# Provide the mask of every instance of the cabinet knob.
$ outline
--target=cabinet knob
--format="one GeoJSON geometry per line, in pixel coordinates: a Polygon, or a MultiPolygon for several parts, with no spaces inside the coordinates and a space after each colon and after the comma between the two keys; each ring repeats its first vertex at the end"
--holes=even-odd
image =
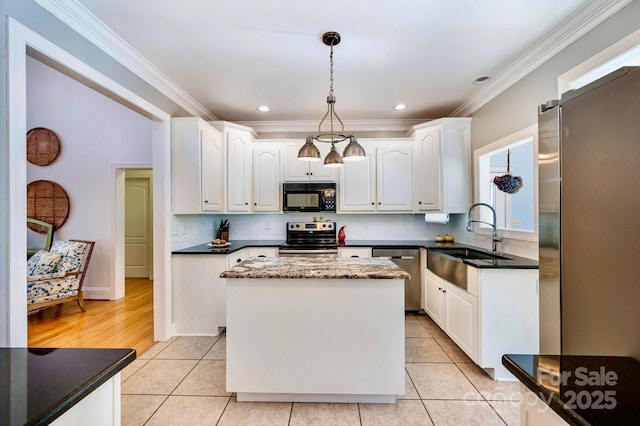
{"type": "Polygon", "coordinates": [[[446,293],[446,290],[443,290],[443,293],[446,293]]]}
{"type": "Polygon", "coordinates": [[[312,171],[310,174],[309,172],[309,175],[313,175],[312,171]]]}
{"type": "Polygon", "coordinates": [[[254,206],[257,206],[257,203],[254,203],[254,206]]]}
{"type": "Polygon", "coordinates": [[[351,258],[358,258],[361,256],[356,255],[352,255],[351,258]]]}
{"type": "Polygon", "coordinates": [[[208,203],[208,200],[203,201],[206,203],[208,203]]]}
{"type": "Polygon", "coordinates": [[[381,205],[381,202],[378,202],[378,205],[381,205]]]}
{"type": "Polygon", "coordinates": [[[375,205],[375,203],[373,202],[371,202],[371,205],[375,205]]]}
{"type": "Polygon", "coordinates": [[[237,263],[243,262],[242,261],[242,259],[237,259],[237,263]]]}
{"type": "Polygon", "coordinates": [[[243,203],[246,205],[248,205],[248,202],[243,203]]]}
{"type": "Polygon", "coordinates": [[[306,172],[306,174],[308,177],[310,173],[308,172],[306,172]]]}
{"type": "Polygon", "coordinates": [[[420,205],[423,203],[420,201],[417,203],[420,205]]]}
{"type": "Polygon", "coordinates": [[[256,257],[262,258],[266,257],[266,255],[259,255],[256,257]]]}
{"type": "Polygon", "coordinates": [[[442,287],[439,287],[439,291],[442,291],[442,287]]]}

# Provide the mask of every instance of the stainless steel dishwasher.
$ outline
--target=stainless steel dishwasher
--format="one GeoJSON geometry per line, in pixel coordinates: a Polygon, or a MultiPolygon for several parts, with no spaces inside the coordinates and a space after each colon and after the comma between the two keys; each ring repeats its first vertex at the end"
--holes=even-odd
{"type": "Polygon", "coordinates": [[[410,274],[411,278],[405,280],[405,311],[416,311],[420,310],[421,293],[419,249],[383,248],[373,248],[372,253],[372,257],[385,257],[390,259],[401,268],[410,274]]]}

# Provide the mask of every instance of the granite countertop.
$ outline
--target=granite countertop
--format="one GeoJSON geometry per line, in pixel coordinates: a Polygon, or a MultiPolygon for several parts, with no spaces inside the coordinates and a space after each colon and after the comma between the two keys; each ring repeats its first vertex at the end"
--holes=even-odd
{"type": "Polygon", "coordinates": [[[640,362],[630,357],[606,356],[544,355],[509,355],[503,355],[502,364],[522,382],[529,390],[535,394],[567,422],[572,425],[626,425],[637,424],[640,413],[640,362]]]}
{"type": "Polygon", "coordinates": [[[48,424],[63,414],[97,388],[119,372],[137,357],[134,349],[108,349],[0,348],[0,423],[4,425],[31,425],[48,424]]]}
{"type": "Polygon", "coordinates": [[[409,279],[410,275],[388,259],[382,258],[327,258],[317,257],[313,258],[301,257],[286,257],[272,258],[267,257],[248,259],[223,272],[219,277],[226,278],[242,278],[313,279],[409,279]]]}

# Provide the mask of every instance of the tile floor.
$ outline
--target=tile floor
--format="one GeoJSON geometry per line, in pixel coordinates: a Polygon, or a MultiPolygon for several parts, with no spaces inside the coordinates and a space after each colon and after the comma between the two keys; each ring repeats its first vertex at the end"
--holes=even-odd
{"type": "Polygon", "coordinates": [[[233,394],[225,391],[225,336],[211,337],[178,337],[166,342],[160,342],[141,355],[122,372],[122,425],[129,425],[386,425],[519,425],[519,382],[495,382],[477,366],[425,315],[408,315],[405,320],[406,348],[406,393],[394,404],[262,403],[238,402],[233,394]]]}

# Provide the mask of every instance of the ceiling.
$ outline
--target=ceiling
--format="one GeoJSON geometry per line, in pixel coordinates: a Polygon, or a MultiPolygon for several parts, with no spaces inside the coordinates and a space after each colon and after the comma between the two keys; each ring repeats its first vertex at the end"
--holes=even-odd
{"type": "Polygon", "coordinates": [[[334,87],[337,112],[342,120],[431,119],[447,116],[485,86],[472,84],[477,77],[486,76],[494,78],[588,1],[584,0],[384,0],[319,1],[289,0],[194,0],[172,1],[142,0],[77,0],[218,119],[233,121],[319,120],[326,111],[326,99],[329,89],[329,47],[321,42],[323,32],[338,31],[343,39],[334,49],[334,87]],[[405,111],[394,111],[393,106],[399,103],[407,104],[405,111]],[[267,113],[257,111],[261,104],[271,108],[267,113]]]}

